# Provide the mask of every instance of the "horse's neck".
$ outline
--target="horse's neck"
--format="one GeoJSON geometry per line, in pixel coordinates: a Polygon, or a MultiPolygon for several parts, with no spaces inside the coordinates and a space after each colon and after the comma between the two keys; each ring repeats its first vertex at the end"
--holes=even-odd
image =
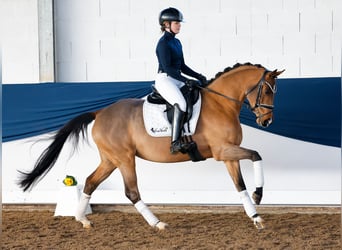
{"type": "Polygon", "coordinates": [[[242,66],[242,67],[236,69],[225,73],[213,82],[211,87],[216,91],[224,95],[242,102],[244,101],[246,93],[257,84],[261,77],[263,73],[263,69],[254,67],[246,67],[242,66]]]}

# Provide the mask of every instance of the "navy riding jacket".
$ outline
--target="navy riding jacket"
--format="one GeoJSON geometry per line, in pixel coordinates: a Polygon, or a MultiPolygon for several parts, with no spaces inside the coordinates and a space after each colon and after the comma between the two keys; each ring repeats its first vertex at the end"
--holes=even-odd
{"type": "Polygon", "coordinates": [[[187,82],[187,78],[181,75],[182,72],[187,75],[198,79],[200,76],[200,74],[194,71],[185,64],[183,54],[181,42],[175,36],[175,35],[169,32],[165,31],[163,36],[160,39],[158,43],[156,48],[156,52],[159,64],[158,71],[165,73],[173,78],[183,82],[187,82]]]}

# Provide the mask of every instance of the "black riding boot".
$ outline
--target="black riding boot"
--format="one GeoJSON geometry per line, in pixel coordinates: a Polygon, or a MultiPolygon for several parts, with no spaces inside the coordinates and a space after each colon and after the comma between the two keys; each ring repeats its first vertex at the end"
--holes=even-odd
{"type": "Polygon", "coordinates": [[[184,124],[185,112],[181,111],[178,104],[175,104],[174,106],[174,110],[172,126],[171,131],[171,143],[170,152],[173,154],[182,150],[183,148],[183,151],[186,147],[186,144],[181,142],[181,131],[183,127],[184,124]]]}

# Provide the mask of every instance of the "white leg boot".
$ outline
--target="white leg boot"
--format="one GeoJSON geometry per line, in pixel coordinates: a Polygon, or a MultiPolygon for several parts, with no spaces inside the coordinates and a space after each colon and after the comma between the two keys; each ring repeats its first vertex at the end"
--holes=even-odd
{"type": "Polygon", "coordinates": [[[164,230],[167,226],[167,224],[160,221],[159,220],[151,211],[142,200],[141,200],[134,204],[134,205],[137,210],[144,218],[148,223],[150,226],[158,228],[160,230],[164,230]]]}
{"type": "Polygon", "coordinates": [[[87,219],[86,215],[86,211],[89,204],[89,199],[90,201],[91,196],[84,193],[82,193],[80,197],[78,207],[76,211],[75,216],[76,221],[80,221],[83,225],[84,228],[90,228],[92,223],[87,219]]]}

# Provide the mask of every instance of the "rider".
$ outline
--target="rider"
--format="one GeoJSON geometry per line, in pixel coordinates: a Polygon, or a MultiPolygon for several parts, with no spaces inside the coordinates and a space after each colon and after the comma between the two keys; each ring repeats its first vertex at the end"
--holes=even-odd
{"type": "Polygon", "coordinates": [[[199,84],[204,85],[207,83],[206,77],[194,71],[186,65],[184,60],[181,42],[175,37],[180,31],[183,16],[181,12],[173,7],[162,10],[159,16],[159,22],[162,32],[164,32],[157,45],[156,52],[159,64],[158,73],[155,82],[155,87],[160,94],[167,102],[174,106],[174,111],[171,134],[171,144],[170,151],[172,154],[187,148],[187,144],[181,142],[181,131],[184,124],[184,119],[186,108],[186,102],[180,90],[181,87],[185,85],[192,86],[199,84]],[[197,79],[197,80],[188,79],[181,74],[181,73],[197,79]]]}

